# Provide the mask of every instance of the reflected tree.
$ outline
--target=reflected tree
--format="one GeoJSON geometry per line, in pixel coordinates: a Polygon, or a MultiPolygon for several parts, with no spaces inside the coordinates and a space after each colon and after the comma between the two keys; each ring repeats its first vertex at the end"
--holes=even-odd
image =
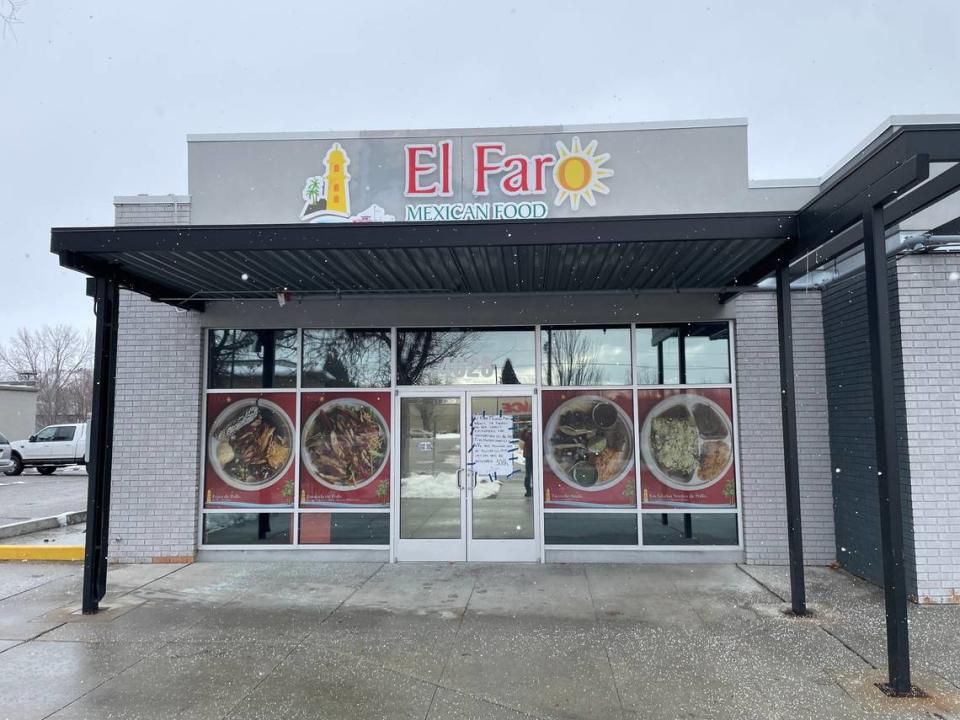
{"type": "Polygon", "coordinates": [[[510,384],[520,384],[519,379],[513,367],[511,360],[507,358],[504,363],[501,373],[500,383],[505,385],[510,384]]]}
{"type": "MultiPolygon", "coordinates": [[[[447,362],[468,353],[474,338],[474,333],[468,330],[460,331],[442,331],[421,330],[397,332],[397,384],[402,385],[413,385],[430,384],[431,372],[447,362]]],[[[423,428],[433,430],[435,412],[439,401],[439,397],[432,402],[424,402],[427,398],[420,398],[416,404],[423,428]]],[[[408,443],[413,441],[410,436],[411,422],[409,403],[401,403],[401,413],[402,441],[408,443]]],[[[402,477],[409,474],[410,452],[402,452],[400,459],[402,477]]]]}
{"type": "Polygon", "coordinates": [[[304,332],[304,385],[316,387],[386,387],[390,385],[390,362],[389,358],[390,334],[388,330],[317,330],[304,332]]]}
{"type": "Polygon", "coordinates": [[[586,333],[575,329],[557,329],[545,328],[544,349],[547,381],[549,385],[570,386],[596,385],[601,383],[603,376],[602,369],[599,365],[601,360],[600,355],[586,333]]]}
{"type": "Polygon", "coordinates": [[[442,331],[423,330],[399,332],[397,338],[397,382],[401,385],[416,385],[429,384],[431,372],[442,364],[469,352],[475,333],[469,330],[455,331],[446,330],[442,331]]]}
{"type": "Polygon", "coordinates": [[[297,334],[295,330],[248,330],[232,329],[212,331],[209,343],[209,371],[211,387],[233,388],[254,387],[273,387],[281,375],[289,381],[283,385],[291,384],[296,374],[295,360],[296,356],[297,334]]]}

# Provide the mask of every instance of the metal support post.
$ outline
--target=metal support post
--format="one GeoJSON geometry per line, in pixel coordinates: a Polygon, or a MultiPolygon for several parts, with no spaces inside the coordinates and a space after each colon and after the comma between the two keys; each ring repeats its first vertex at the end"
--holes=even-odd
{"type": "Polygon", "coordinates": [[[887,261],[883,209],[881,205],[869,205],[864,209],[863,220],[867,300],[871,360],[878,488],[880,504],[880,525],[886,618],[889,684],[887,691],[896,695],[911,694],[911,678],[909,653],[907,603],[899,462],[895,418],[887,261]]]}
{"type": "Polygon", "coordinates": [[[798,459],[798,443],[793,352],[792,317],[789,270],[789,264],[783,261],[776,271],[778,331],[780,367],[781,402],[788,541],[791,595],[791,608],[794,615],[802,616],[807,614],[806,606],[798,459]]]}
{"type": "Polygon", "coordinates": [[[93,296],[96,321],[92,409],[91,419],[87,430],[89,437],[87,518],[82,600],[82,613],[87,614],[97,613],[106,589],[108,534],[113,433],[114,393],[115,388],[117,327],[119,296],[118,286],[112,281],[101,278],[88,279],[87,292],[93,296]]]}

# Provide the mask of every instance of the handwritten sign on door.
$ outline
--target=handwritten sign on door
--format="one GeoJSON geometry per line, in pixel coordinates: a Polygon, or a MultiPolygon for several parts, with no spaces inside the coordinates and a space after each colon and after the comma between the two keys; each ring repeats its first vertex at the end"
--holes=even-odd
{"type": "Polygon", "coordinates": [[[471,422],[472,440],[472,470],[480,475],[497,474],[506,476],[513,472],[513,459],[516,453],[516,444],[513,436],[514,420],[512,415],[494,415],[474,415],[471,422]]]}

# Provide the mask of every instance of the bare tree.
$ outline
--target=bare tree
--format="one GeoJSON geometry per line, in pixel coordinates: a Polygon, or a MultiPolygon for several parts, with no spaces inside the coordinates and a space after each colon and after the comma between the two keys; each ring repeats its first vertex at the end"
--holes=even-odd
{"type": "Polygon", "coordinates": [[[91,401],[93,336],[91,332],[83,333],[67,324],[33,330],[21,327],[5,346],[0,347],[0,376],[10,380],[33,380],[38,390],[37,421],[39,426],[62,422],[83,422],[89,414],[91,401]]]}
{"type": "Polygon", "coordinates": [[[547,380],[549,384],[565,386],[599,385],[603,374],[600,366],[601,356],[585,332],[576,329],[568,328],[566,329],[547,329],[544,351],[547,357],[547,380]]]}
{"type": "Polygon", "coordinates": [[[27,4],[27,0],[0,0],[0,35],[5,39],[8,33],[16,40],[17,38],[14,26],[23,22],[18,16],[18,12],[27,4]]]}

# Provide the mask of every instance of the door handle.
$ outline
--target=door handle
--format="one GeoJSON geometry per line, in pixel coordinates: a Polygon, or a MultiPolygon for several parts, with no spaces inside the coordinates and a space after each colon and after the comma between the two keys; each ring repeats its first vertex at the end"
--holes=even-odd
{"type": "Polygon", "coordinates": [[[463,486],[461,482],[461,475],[464,471],[464,469],[462,468],[458,468],[456,476],[457,480],[457,484],[458,490],[463,490],[463,486]]]}
{"type": "Polygon", "coordinates": [[[474,471],[473,476],[473,489],[477,489],[476,488],[478,484],[478,473],[474,471]]]}

